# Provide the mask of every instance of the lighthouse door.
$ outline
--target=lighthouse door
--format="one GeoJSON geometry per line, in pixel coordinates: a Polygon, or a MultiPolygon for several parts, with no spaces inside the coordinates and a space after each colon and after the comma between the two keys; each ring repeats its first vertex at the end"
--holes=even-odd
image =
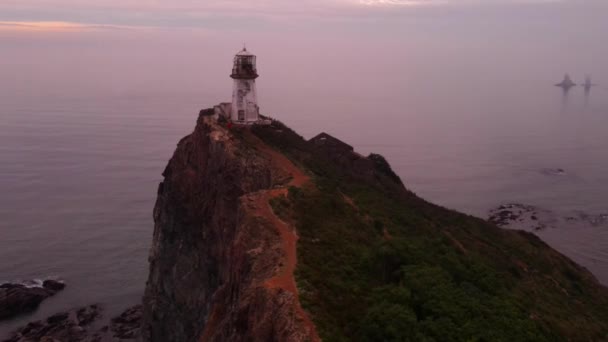
{"type": "Polygon", "coordinates": [[[250,121],[257,121],[258,117],[257,107],[255,103],[253,102],[248,102],[247,105],[247,120],[250,121]]]}

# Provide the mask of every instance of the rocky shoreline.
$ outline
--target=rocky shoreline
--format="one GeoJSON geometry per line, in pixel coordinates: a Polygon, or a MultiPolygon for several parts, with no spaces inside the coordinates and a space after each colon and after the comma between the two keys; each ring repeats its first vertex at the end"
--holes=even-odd
{"type": "Polygon", "coordinates": [[[54,295],[65,288],[65,283],[61,281],[48,279],[41,282],[32,281],[25,283],[5,283],[0,285],[0,321],[12,318],[19,315],[34,311],[40,304],[44,300],[54,295]]]}
{"type": "MultiPolygon", "coordinates": [[[[128,341],[136,340],[140,335],[140,329],[142,313],[142,305],[137,305],[126,310],[120,315],[111,319],[108,324],[100,320],[103,316],[103,308],[99,303],[54,314],[45,319],[31,322],[11,333],[8,337],[0,336],[1,342],[30,342],[34,341],[55,342],[83,342],[128,341]]],[[[35,280],[18,283],[5,283],[0,285],[0,320],[6,320],[35,311],[40,306],[41,302],[62,290],[67,286],[63,281],[51,279],[45,280],[35,280]]]]}
{"type": "Polygon", "coordinates": [[[593,214],[582,211],[573,211],[565,213],[559,213],[536,206],[519,203],[503,204],[489,211],[488,221],[493,223],[500,227],[506,228],[521,229],[529,231],[537,231],[564,226],[568,227],[580,225],[597,226],[608,226],[608,213],[593,214]]]}
{"type": "Polygon", "coordinates": [[[87,306],[55,314],[45,319],[29,323],[23,327],[18,329],[1,342],[29,342],[33,341],[50,342],[87,342],[120,341],[135,341],[140,335],[140,330],[142,310],[141,304],[128,309],[119,316],[112,319],[109,325],[99,326],[99,319],[103,317],[103,308],[97,304],[87,306]]]}

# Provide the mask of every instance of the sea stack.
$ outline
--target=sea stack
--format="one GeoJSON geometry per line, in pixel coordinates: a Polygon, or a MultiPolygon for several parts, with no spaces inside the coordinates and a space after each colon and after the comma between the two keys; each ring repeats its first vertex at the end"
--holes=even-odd
{"type": "Polygon", "coordinates": [[[555,86],[560,87],[565,91],[567,91],[571,88],[577,85],[573,82],[570,77],[569,74],[566,73],[562,82],[555,84],[555,86]]]}

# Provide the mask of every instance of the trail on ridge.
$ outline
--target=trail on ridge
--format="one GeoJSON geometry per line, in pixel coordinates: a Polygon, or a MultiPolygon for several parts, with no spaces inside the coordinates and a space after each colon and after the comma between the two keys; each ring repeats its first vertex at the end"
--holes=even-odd
{"type": "Polygon", "coordinates": [[[270,205],[271,199],[287,195],[289,186],[301,187],[311,179],[306,175],[287,158],[282,154],[271,148],[258,138],[251,134],[251,138],[257,140],[255,144],[263,154],[269,156],[273,164],[279,169],[285,171],[290,174],[292,178],[288,184],[281,188],[260,191],[255,198],[256,206],[258,208],[257,215],[267,220],[276,228],[279,233],[281,242],[285,257],[281,268],[274,276],[266,281],[264,286],[270,289],[280,289],[293,293],[295,300],[295,308],[299,317],[301,317],[305,326],[309,330],[313,341],[320,341],[314,325],[307,313],[301,307],[294,274],[297,264],[297,242],[298,238],[296,229],[280,219],[273,211],[270,205]]]}

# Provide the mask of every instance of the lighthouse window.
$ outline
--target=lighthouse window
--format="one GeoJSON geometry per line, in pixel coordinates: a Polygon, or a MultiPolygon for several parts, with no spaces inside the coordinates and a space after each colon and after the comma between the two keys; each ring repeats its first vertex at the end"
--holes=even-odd
{"type": "Polygon", "coordinates": [[[245,111],[243,110],[238,110],[238,120],[240,121],[244,121],[245,119],[245,111]]]}

